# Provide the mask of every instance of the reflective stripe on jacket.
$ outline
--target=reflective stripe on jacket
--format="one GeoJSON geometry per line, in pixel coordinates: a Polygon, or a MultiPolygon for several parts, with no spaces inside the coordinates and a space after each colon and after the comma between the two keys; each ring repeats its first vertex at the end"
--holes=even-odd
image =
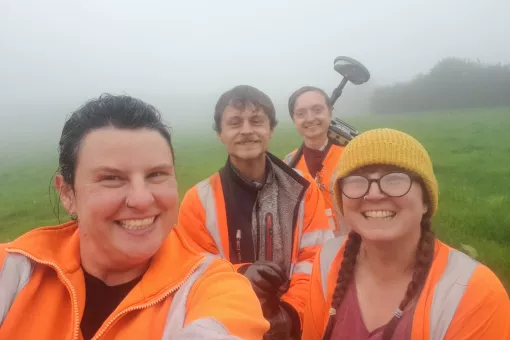
{"type": "MultiPolygon", "coordinates": [[[[502,284],[492,271],[464,254],[436,240],[434,260],[424,287],[419,297],[413,319],[411,340],[458,340],[493,339],[510,340],[510,301],[502,284]]],[[[339,237],[327,242],[321,249],[314,262],[311,281],[310,301],[306,308],[303,335],[303,339],[318,340],[322,338],[329,319],[329,310],[342,261],[346,237],[339,237]]]]}
{"type": "MultiPolygon", "coordinates": [[[[201,255],[193,251],[183,240],[178,231],[173,230],[158,252],[151,260],[151,264],[141,280],[108,318],[93,339],[262,339],[263,335],[269,328],[248,280],[236,273],[232,265],[210,254],[201,255]]],[[[85,285],[79,257],[79,238],[76,222],[70,222],[58,227],[40,228],[26,234],[11,243],[0,245],[0,339],[82,339],[80,324],[85,302],[85,285]]]]}
{"type": "MultiPolygon", "coordinates": [[[[318,173],[312,183],[316,183],[320,190],[323,196],[328,217],[331,225],[335,232],[340,235],[344,235],[348,233],[346,224],[343,222],[333,194],[333,189],[337,175],[337,166],[342,154],[344,147],[333,144],[329,148],[327,154],[324,159],[322,168],[318,173]]],[[[302,147],[290,153],[283,159],[285,163],[292,166],[303,173],[309,173],[306,163],[301,151],[302,147]]]]}
{"type": "MultiPolygon", "coordinates": [[[[302,199],[294,203],[295,197],[280,200],[288,205],[295,204],[298,212],[293,226],[287,221],[282,222],[294,228],[291,241],[292,245],[289,273],[291,279],[288,291],[282,296],[282,300],[292,305],[299,315],[302,326],[303,311],[309,288],[309,279],[315,254],[324,242],[334,236],[329,226],[327,217],[324,213],[324,202],[316,186],[308,185],[302,199]]],[[[189,243],[195,246],[198,251],[218,254],[223,258],[228,260],[237,254],[230,254],[230,250],[224,193],[219,173],[215,174],[199,183],[188,191],[183,199],[180,209],[178,227],[185,236],[189,243]]],[[[288,195],[287,191],[280,189],[279,195],[288,195]]],[[[305,179],[310,180],[310,176],[305,174],[305,179]]],[[[286,210],[292,210],[294,206],[289,206],[286,210]]],[[[244,264],[234,265],[238,268],[244,264]]]]}

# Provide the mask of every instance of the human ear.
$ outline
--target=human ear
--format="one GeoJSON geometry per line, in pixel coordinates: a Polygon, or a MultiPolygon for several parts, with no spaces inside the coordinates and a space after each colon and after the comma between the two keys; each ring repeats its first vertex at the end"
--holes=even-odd
{"type": "Polygon", "coordinates": [[[54,187],[59,194],[61,203],[64,208],[70,215],[76,215],[75,197],[74,192],[70,184],[66,183],[62,175],[58,173],[55,177],[54,187]]]}

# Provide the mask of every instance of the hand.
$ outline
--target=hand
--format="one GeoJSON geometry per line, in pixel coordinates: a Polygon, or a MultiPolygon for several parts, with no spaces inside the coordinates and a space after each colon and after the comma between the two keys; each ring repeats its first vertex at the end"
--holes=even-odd
{"type": "Polygon", "coordinates": [[[282,285],[286,284],[288,280],[287,276],[281,268],[275,263],[267,261],[258,261],[248,266],[243,275],[251,282],[253,289],[258,297],[264,299],[276,295],[282,285]]]}
{"type": "Polygon", "coordinates": [[[292,319],[290,315],[285,308],[279,305],[277,310],[268,320],[270,324],[270,328],[265,334],[263,339],[266,340],[287,339],[291,339],[291,335],[293,327],[292,323],[292,319]]]}

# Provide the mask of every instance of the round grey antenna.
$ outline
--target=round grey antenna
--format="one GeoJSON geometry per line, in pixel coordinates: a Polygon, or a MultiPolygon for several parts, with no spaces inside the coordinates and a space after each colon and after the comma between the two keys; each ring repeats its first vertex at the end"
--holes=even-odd
{"type": "Polygon", "coordinates": [[[355,85],[360,85],[366,82],[370,79],[370,74],[367,68],[362,64],[358,61],[352,58],[344,56],[340,56],[334,59],[334,70],[336,71],[344,77],[342,81],[338,87],[333,91],[331,98],[332,106],[341,95],[343,88],[346,84],[349,81],[355,85]]]}
{"type": "Polygon", "coordinates": [[[334,69],[349,81],[356,85],[360,85],[366,82],[370,79],[370,74],[367,68],[355,59],[343,56],[340,56],[334,59],[334,69]]]}

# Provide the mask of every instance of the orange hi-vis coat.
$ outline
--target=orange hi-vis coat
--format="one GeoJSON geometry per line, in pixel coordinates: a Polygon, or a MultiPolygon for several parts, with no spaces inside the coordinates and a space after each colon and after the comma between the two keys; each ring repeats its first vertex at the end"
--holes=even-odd
{"type": "MultiPolygon", "coordinates": [[[[347,226],[343,223],[342,218],[334,198],[333,189],[337,175],[337,166],[345,147],[332,144],[329,149],[324,159],[322,168],[317,174],[313,182],[311,183],[316,183],[322,193],[326,209],[326,213],[330,221],[330,225],[336,233],[343,235],[347,233],[347,226]]],[[[301,150],[303,146],[300,148],[295,150],[287,155],[284,159],[285,163],[302,172],[303,173],[310,174],[301,150]]]]}
{"type": "MultiPolygon", "coordinates": [[[[261,308],[248,280],[234,270],[232,265],[221,259],[196,253],[187,245],[178,231],[173,230],[151,261],[149,268],[139,282],[101,326],[93,339],[248,339],[262,339],[264,334],[269,328],[269,323],[264,319],[261,308]]],[[[84,339],[79,328],[85,305],[85,286],[83,272],[80,265],[79,234],[76,222],[70,222],[60,226],[39,228],[27,233],[10,243],[0,245],[0,339],[60,339],[73,340],[84,339]]]]}
{"type": "MultiPolygon", "coordinates": [[[[419,296],[413,318],[411,340],[510,340],[510,300],[501,282],[491,270],[468,256],[436,240],[434,259],[424,287],[419,296]]],[[[316,256],[312,272],[309,302],[306,307],[303,331],[303,340],[322,340],[329,318],[329,311],[343,257],[346,237],[338,237],[327,242],[316,256]]]]}
{"type": "MultiPolygon", "coordinates": [[[[189,190],[184,197],[180,207],[178,228],[182,231],[190,244],[194,244],[197,250],[220,255],[227,260],[231,258],[224,193],[219,173],[215,173],[210,177],[199,183],[189,190]]],[[[309,280],[314,256],[322,244],[327,240],[332,238],[333,234],[324,211],[324,203],[320,193],[316,186],[309,185],[299,205],[299,213],[293,235],[292,246],[292,253],[289,290],[280,298],[285,302],[293,306],[299,315],[301,326],[303,323],[303,312],[306,301],[309,295],[309,280]]],[[[234,265],[239,269],[244,263],[234,265]]],[[[310,176],[304,175],[306,179],[311,180],[310,176]]]]}

